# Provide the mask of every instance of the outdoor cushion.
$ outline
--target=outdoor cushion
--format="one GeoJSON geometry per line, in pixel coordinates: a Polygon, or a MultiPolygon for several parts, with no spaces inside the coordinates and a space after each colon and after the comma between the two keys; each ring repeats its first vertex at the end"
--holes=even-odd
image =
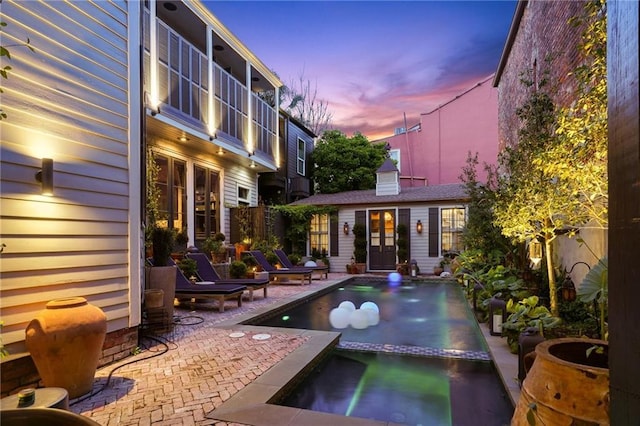
{"type": "Polygon", "coordinates": [[[272,280],[277,280],[280,278],[294,278],[292,277],[300,278],[300,284],[303,285],[306,279],[310,285],[313,271],[310,269],[305,268],[285,269],[278,269],[272,266],[261,251],[257,250],[247,251],[257,261],[259,266],[265,271],[269,273],[269,278],[272,280]]]}
{"type": "Polygon", "coordinates": [[[263,293],[265,298],[267,297],[267,287],[269,283],[269,278],[262,278],[252,279],[248,278],[226,279],[221,279],[217,272],[204,253],[188,253],[184,256],[196,262],[198,275],[202,280],[211,282],[217,285],[228,284],[245,285],[249,291],[249,301],[253,301],[253,294],[254,290],[263,289],[263,293]]]}
{"type": "Polygon", "coordinates": [[[328,278],[329,267],[325,265],[311,266],[310,267],[306,266],[293,265],[284,251],[280,249],[274,249],[274,252],[279,259],[281,263],[285,268],[292,269],[310,269],[314,272],[319,273],[320,279],[324,278],[328,278]]]}

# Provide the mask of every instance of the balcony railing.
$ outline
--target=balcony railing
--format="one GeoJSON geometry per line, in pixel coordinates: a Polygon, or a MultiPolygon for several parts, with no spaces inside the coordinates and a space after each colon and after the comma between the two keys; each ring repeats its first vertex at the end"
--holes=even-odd
{"type": "Polygon", "coordinates": [[[176,112],[192,121],[203,124],[199,128],[212,128],[219,133],[223,133],[239,144],[273,157],[277,139],[277,114],[275,109],[254,93],[249,97],[250,92],[245,84],[235,78],[218,64],[212,61],[201,51],[172,28],[160,19],[156,19],[158,59],[157,64],[157,88],[151,88],[151,77],[152,69],[149,38],[150,17],[148,9],[145,13],[145,37],[144,82],[147,92],[156,92],[160,103],[169,106],[176,112]],[[249,99],[252,103],[251,140],[249,140],[249,99]],[[208,76],[210,65],[213,78],[213,87],[209,89],[208,76]],[[210,124],[209,99],[212,95],[213,118],[210,124]]]}

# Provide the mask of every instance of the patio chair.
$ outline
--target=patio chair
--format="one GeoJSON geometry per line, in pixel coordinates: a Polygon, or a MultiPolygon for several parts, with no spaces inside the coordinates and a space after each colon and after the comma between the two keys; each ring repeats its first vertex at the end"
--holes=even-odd
{"type": "MultiPolygon", "coordinates": [[[[237,299],[238,307],[242,307],[242,298],[244,291],[248,288],[244,285],[231,283],[222,284],[209,281],[197,281],[194,283],[189,280],[179,268],[177,268],[175,297],[179,299],[214,299],[218,301],[218,308],[219,312],[223,313],[225,308],[224,304],[226,300],[237,299]]],[[[169,262],[170,265],[176,265],[172,258],[169,262]]]]}
{"type": "Polygon", "coordinates": [[[328,275],[329,267],[325,265],[311,266],[309,267],[305,266],[293,265],[284,251],[280,249],[274,249],[274,252],[280,261],[283,266],[288,269],[293,270],[302,268],[303,269],[309,269],[319,274],[320,279],[327,278],[328,280],[328,275]]]}
{"type": "Polygon", "coordinates": [[[204,253],[188,253],[184,256],[196,262],[198,276],[204,281],[208,281],[215,282],[216,285],[225,284],[245,285],[249,292],[249,301],[253,301],[253,292],[256,290],[263,289],[264,297],[265,299],[267,296],[267,287],[269,283],[269,278],[258,279],[243,278],[233,279],[222,279],[217,272],[204,253]]]}
{"type": "Polygon", "coordinates": [[[247,251],[257,261],[259,266],[265,271],[268,272],[270,281],[276,280],[280,283],[284,283],[279,279],[292,278],[300,278],[300,285],[304,285],[306,279],[310,285],[311,283],[313,270],[304,268],[288,269],[284,268],[278,269],[272,266],[261,251],[257,250],[247,251]]]}

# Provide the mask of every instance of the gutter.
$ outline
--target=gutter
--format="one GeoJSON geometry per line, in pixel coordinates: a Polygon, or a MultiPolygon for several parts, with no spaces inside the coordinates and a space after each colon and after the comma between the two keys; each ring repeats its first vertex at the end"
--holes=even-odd
{"type": "Polygon", "coordinates": [[[519,29],[521,20],[528,3],[528,0],[519,0],[516,8],[507,39],[506,43],[503,50],[493,82],[493,87],[498,87],[500,79],[505,67],[519,29]]]}

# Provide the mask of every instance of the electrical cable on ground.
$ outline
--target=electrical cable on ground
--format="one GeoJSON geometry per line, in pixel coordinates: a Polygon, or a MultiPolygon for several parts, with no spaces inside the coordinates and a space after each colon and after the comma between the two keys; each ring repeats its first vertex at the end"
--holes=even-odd
{"type": "MultiPolygon", "coordinates": [[[[179,347],[175,343],[168,339],[158,336],[153,336],[146,334],[142,334],[141,339],[146,338],[164,346],[163,349],[157,352],[148,347],[145,349],[149,352],[154,352],[153,355],[138,359],[133,360],[122,364],[112,369],[108,374],[106,382],[98,389],[88,394],[73,401],[68,405],[72,406],[91,398],[103,391],[109,386],[112,376],[115,372],[125,366],[156,357],[165,354],[170,350],[179,347]],[[169,347],[173,344],[173,348],[169,347]]],[[[173,325],[191,326],[203,323],[205,318],[193,315],[187,315],[180,317],[173,317],[173,325]]]]}

